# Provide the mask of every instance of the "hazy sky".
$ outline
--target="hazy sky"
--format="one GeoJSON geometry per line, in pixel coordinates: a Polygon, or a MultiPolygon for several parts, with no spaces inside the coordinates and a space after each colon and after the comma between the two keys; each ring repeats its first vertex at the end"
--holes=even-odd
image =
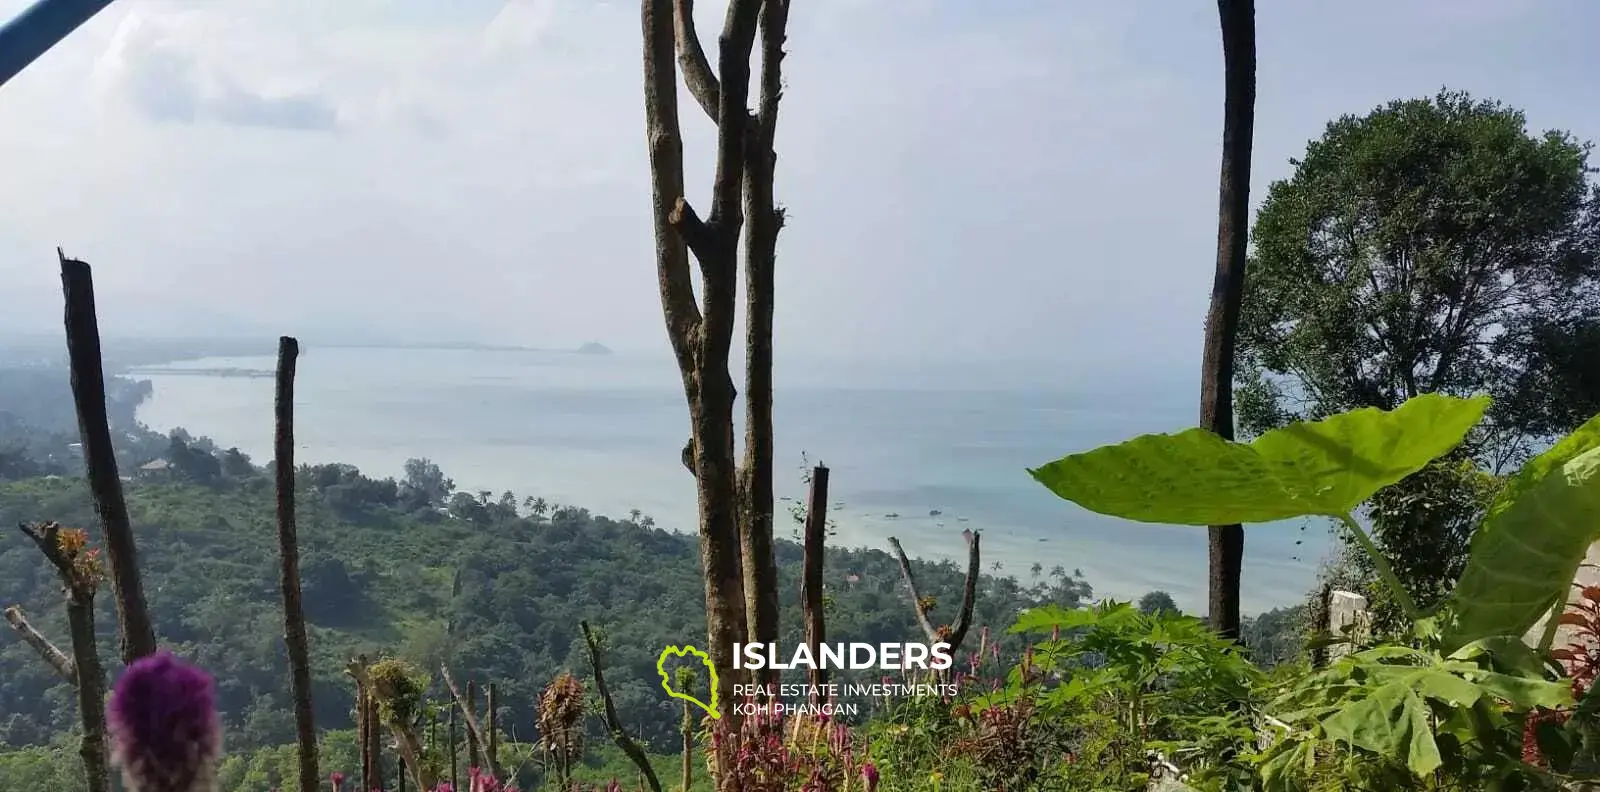
{"type": "MultiPolygon", "coordinates": [[[[60,319],[55,245],[94,264],[106,334],[359,334],[548,345],[597,340],[624,350],[665,347],[652,263],[638,3],[591,0],[120,0],[0,91],[0,329],[54,329],[60,319]]],[[[1096,3],[1062,0],[795,0],[779,136],[779,196],[791,215],[780,246],[778,333],[782,352],[946,358],[1006,353],[1058,362],[1065,369],[1125,365],[1130,359],[1196,369],[1214,254],[1222,89],[1221,49],[1215,5],[1205,0],[1096,3]]],[[[1594,76],[1600,73],[1600,4],[1590,0],[1262,0],[1254,200],[1332,117],[1451,86],[1526,108],[1533,124],[1600,139],[1594,76]]],[[[711,125],[684,97],[690,199],[709,194],[711,125]]],[[[724,7],[701,0],[702,33],[714,37],[724,7]]],[[[8,19],[25,2],[0,0],[8,19]]]]}

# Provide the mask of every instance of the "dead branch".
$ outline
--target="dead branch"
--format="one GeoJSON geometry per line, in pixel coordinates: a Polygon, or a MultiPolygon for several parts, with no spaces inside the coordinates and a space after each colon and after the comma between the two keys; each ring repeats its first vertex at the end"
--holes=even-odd
{"type": "Polygon", "coordinates": [[[628,734],[621,722],[608,688],[604,680],[602,668],[603,664],[601,647],[586,621],[580,621],[580,628],[588,653],[597,691],[602,700],[604,720],[615,744],[640,770],[652,792],[661,792],[660,783],[646,754],[628,734]]]}
{"type": "Polygon", "coordinates": [[[90,265],[68,257],[58,248],[65,303],[65,324],[71,382],[90,491],[102,522],[103,536],[120,628],[123,662],[128,665],[156,651],[156,640],[138,572],[135,542],[120,481],[106,408],[105,383],[90,265]]]}
{"type": "MultiPolygon", "coordinates": [[[[486,766],[482,759],[482,749],[484,742],[479,733],[475,730],[468,732],[468,759],[469,767],[477,767],[482,768],[486,766]]],[[[466,681],[465,694],[465,700],[462,706],[476,717],[478,703],[476,683],[470,679],[466,681]]]]}
{"type": "MultiPolygon", "coordinates": [[[[497,720],[497,685],[491,681],[487,686],[486,699],[486,714],[487,718],[486,731],[487,741],[485,745],[485,750],[488,763],[492,765],[498,765],[498,740],[496,724],[497,720]]],[[[497,779],[505,782],[509,779],[497,779]]]]}
{"type": "Polygon", "coordinates": [[[71,658],[54,645],[50,640],[37,631],[22,613],[20,607],[13,605],[4,610],[4,618],[13,629],[51,668],[64,681],[75,686],[77,683],[74,664],[71,658]]]}
{"type": "MultiPolygon", "coordinates": [[[[468,734],[469,742],[478,746],[483,746],[487,744],[481,724],[467,698],[463,696],[447,666],[441,665],[441,675],[449,692],[461,711],[468,734]]],[[[493,758],[489,757],[485,763],[490,774],[497,779],[503,780],[500,769],[493,758]]],[[[478,758],[469,751],[469,766],[478,758]]]]}
{"type": "Polygon", "coordinates": [[[963,599],[955,625],[936,628],[928,618],[923,599],[916,585],[910,562],[897,538],[890,537],[889,541],[895,553],[910,595],[918,621],[929,641],[947,643],[953,653],[958,648],[970,627],[975,603],[978,580],[981,574],[979,539],[979,534],[967,529],[963,535],[968,547],[968,567],[964,583],[963,599]]]}
{"type": "MultiPolygon", "coordinates": [[[[688,372],[694,367],[693,345],[702,320],[695,296],[686,244],[671,219],[678,200],[684,196],[682,146],[677,102],[673,10],[673,0],[643,0],[642,23],[645,36],[645,103],[654,214],[654,229],[659,287],[668,334],[681,371],[688,372]]],[[[684,385],[690,386],[687,373],[684,385]]]]}
{"type": "Polygon", "coordinates": [[[716,120],[720,103],[720,89],[718,81],[696,31],[693,15],[693,0],[677,0],[674,8],[675,34],[679,66],[683,74],[685,83],[691,95],[711,119],[716,120]]]}
{"type": "Polygon", "coordinates": [[[675,203],[667,220],[700,262],[716,258],[717,253],[715,247],[722,236],[698,215],[686,198],[680,197],[675,203]]]}
{"type": "MultiPolygon", "coordinates": [[[[821,646],[826,643],[823,594],[823,581],[829,477],[829,469],[819,463],[812,471],[806,510],[803,541],[802,604],[806,641],[814,657],[820,657],[821,646]]],[[[827,682],[827,669],[816,663],[809,673],[814,692],[819,690],[827,682]]]]}
{"type": "Polygon", "coordinates": [[[282,595],[286,646],[290,665],[290,681],[296,722],[299,781],[301,792],[317,792],[321,782],[318,767],[318,750],[313,711],[308,641],[302,601],[295,505],[294,430],[294,382],[298,352],[297,339],[285,336],[280,338],[275,383],[275,438],[274,461],[277,504],[277,528],[280,553],[280,587],[282,595]]]}
{"type": "Polygon", "coordinates": [[[102,571],[97,559],[89,549],[83,531],[75,542],[63,542],[63,527],[54,521],[40,524],[18,526],[31,539],[55,569],[63,585],[72,647],[71,680],[76,690],[82,729],[79,751],[89,789],[93,792],[107,792],[111,789],[110,768],[106,740],[104,672],[99,658],[94,617],[94,601],[102,571]]]}

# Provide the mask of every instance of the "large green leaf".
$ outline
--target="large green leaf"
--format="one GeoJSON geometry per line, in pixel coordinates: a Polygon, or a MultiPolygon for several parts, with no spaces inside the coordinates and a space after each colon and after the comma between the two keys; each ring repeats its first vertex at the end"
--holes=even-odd
{"type": "Polygon", "coordinates": [[[1473,537],[1467,565],[1452,594],[1453,620],[1447,635],[1446,648],[1460,646],[1488,636],[1524,634],[1568,594],[1572,580],[1590,545],[1600,539],[1600,416],[1595,417],[1539,457],[1530,460],[1504,488],[1473,537]]]}
{"type": "Polygon", "coordinates": [[[1038,481],[1059,496],[1095,512],[1142,522],[1196,525],[1267,522],[1308,515],[1343,515],[1384,487],[1406,477],[1456,446],[1481,418],[1490,401],[1483,396],[1466,399],[1428,393],[1410,400],[1392,412],[1365,408],[1314,422],[1298,423],[1268,433],[1248,444],[1229,441],[1200,428],[1169,435],[1151,435],[1065,457],[1028,472],[1038,481]]]}
{"type": "Polygon", "coordinates": [[[1422,699],[1406,681],[1395,681],[1378,688],[1371,695],[1352,704],[1322,722],[1323,731],[1330,738],[1348,743],[1402,763],[1419,776],[1425,776],[1440,766],[1442,759],[1428,723],[1428,708],[1422,699]]]}
{"type": "Polygon", "coordinates": [[[1424,394],[1409,400],[1393,411],[1366,408],[1334,415],[1322,421],[1291,424],[1262,435],[1250,444],[1258,453],[1306,481],[1320,514],[1347,514],[1382,489],[1413,474],[1459,445],[1470,430],[1481,421],[1491,401],[1486,395],[1463,399],[1439,394],[1424,394]]]}

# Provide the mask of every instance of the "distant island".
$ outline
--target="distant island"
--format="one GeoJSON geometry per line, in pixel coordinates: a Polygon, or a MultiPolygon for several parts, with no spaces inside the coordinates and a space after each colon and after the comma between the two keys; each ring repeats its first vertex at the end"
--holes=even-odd
{"type": "Polygon", "coordinates": [[[600,343],[591,341],[582,345],[575,351],[579,354],[596,355],[608,355],[613,354],[611,350],[600,343]]]}

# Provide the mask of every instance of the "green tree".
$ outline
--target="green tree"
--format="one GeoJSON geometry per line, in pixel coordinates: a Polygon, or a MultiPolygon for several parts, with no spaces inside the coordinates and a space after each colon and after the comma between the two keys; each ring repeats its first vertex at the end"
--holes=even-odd
{"type": "Polygon", "coordinates": [[[1562,132],[1529,133],[1521,111],[1455,91],[1433,97],[1392,102],[1365,115],[1339,118],[1309,147],[1290,178],[1273,184],[1257,217],[1240,329],[1237,410],[1242,430],[1255,434],[1291,421],[1369,406],[1391,409],[1418,393],[1491,394],[1495,402],[1488,419],[1462,449],[1382,494],[1367,511],[1380,547],[1424,607],[1459,573],[1486,485],[1478,470],[1500,471],[1596,412],[1596,378],[1580,364],[1600,342],[1600,188],[1591,182],[1587,145],[1562,132]]]}
{"type": "Polygon", "coordinates": [[[1182,615],[1173,598],[1167,591],[1156,590],[1149,592],[1142,596],[1138,602],[1138,610],[1147,615],[1155,615],[1161,613],[1166,613],[1172,615],[1182,615]]]}

